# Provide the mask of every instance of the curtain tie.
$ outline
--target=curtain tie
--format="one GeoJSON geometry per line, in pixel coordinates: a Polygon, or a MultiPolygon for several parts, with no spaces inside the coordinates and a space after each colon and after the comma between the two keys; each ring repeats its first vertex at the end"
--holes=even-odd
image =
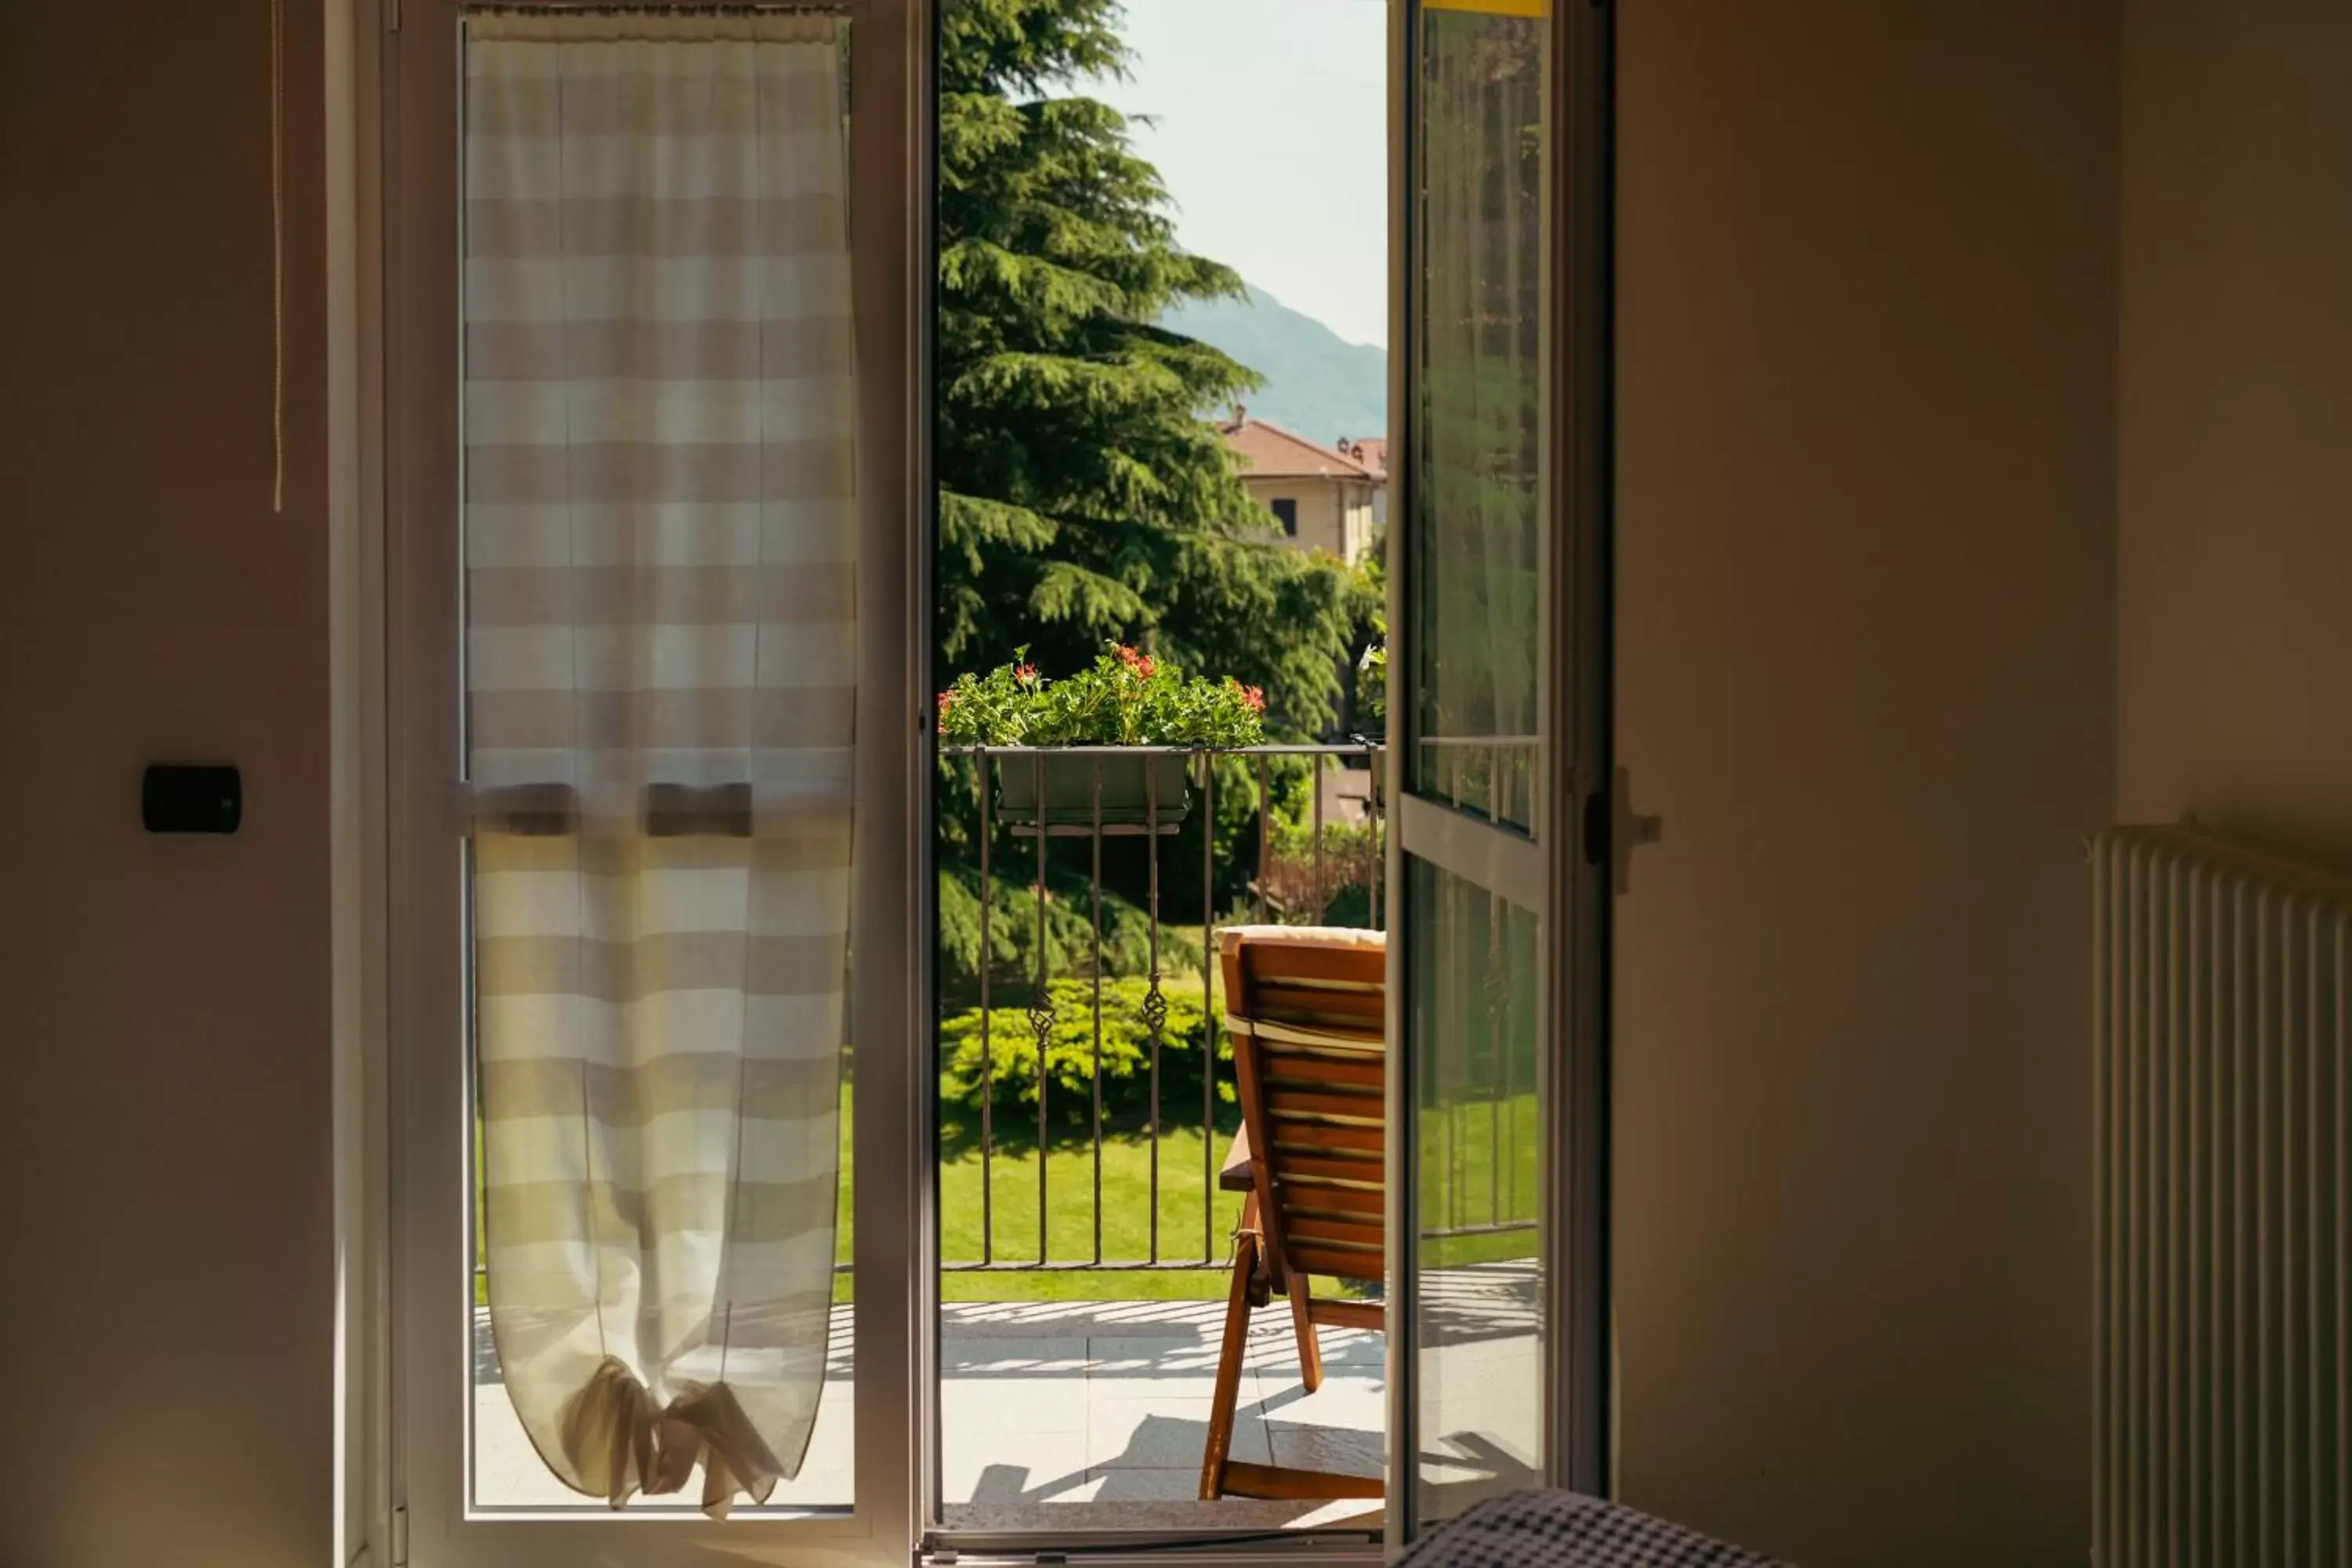
{"type": "Polygon", "coordinates": [[[607,1357],[588,1382],[564,1403],[560,1427],[566,1457],[588,1489],[605,1496],[614,1509],[623,1508],[634,1494],[664,1495],[682,1491],[698,1462],[704,1468],[702,1510],[712,1518],[724,1518],[739,1490],[763,1504],[781,1476],[781,1467],[726,1384],[687,1384],[667,1406],[657,1407],[642,1381],[618,1358],[607,1357]]]}

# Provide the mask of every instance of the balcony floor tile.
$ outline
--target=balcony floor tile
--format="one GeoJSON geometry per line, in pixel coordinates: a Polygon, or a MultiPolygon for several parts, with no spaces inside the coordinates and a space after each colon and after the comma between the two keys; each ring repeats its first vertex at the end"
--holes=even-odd
{"type": "MultiPolygon", "coordinates": [[[[1197,1530],[1377,1525],[1377,1506],[1356,1502],[1198,1501],[1198,1478],[1223,1317],[1223,1302],[948,1303],[941,1310],[942,1478],[950,1524],[959,1528],[1197,1530]],[[1089,1502],[1082,1516],[1059,1505],[1089,1502]]],[[[1323,1330],[1327,1381],[1315,1396],[1302,1391],[1288,1316],[1278,1309],[1257,1313],[1244,1363],[1233,1455],[1238,1459],[1378,1473],[1384,1405],[1381,1336],[1355,1330],[1323,1330]]],[[[484,1324],[478,1321],[475,1498],[478,1506],[604,1511],[603,1503],[570,1493],[541,1464],[508,1403],[484,1324]]],[[[850,1309],[837,1306],[821,1415],[800,1476],[777,1487],[770,1510],[847,1505],[851,1488],[850,1309]]],[[[639,1500],[631,1508],[691,1510],[675,1500],[639,1500]]]]}

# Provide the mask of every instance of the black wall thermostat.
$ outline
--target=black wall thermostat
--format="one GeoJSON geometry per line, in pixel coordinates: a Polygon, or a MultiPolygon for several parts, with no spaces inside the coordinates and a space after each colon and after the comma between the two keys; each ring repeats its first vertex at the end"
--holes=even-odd
{"type": "Polygon", "coordinates": [[[162,834],[234,834],[242,821],[241,775],[235,765],[176,763],[154,763],[146,768],[142,782],[142,816],[146,831],[162,834]]]}

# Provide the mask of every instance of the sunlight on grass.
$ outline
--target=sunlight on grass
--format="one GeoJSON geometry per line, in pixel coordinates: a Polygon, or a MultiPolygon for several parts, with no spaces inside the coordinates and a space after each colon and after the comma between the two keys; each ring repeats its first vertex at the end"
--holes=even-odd
{"type": "MultiPolygon", "coordinates": [[[[1204,1143],[1198,1124],[1164,1127],[1158,1142],[1159,1255],[1171,1265],[1213,1258],[1209,1268],[942,1271],[940,1296],[946,1300],[1223,1300],[1241,1194],[1216,1192],[1205,1226],[1202,1195],[1215,1173],[1204,1169],[1204,1143]]],[[[1534,1219],[1540,1171],[1540,1123],[1532,1093],[1423,1112],[1424,1215],[1433,1228],[1534,1219]]],[[[1152,1140],[1138,1128],[1106,1133],[1101,1160],[1101,1258],[1107,1262],[1139,1262],[1151,1256],[1152,1140]]],[[[1013,1115],[998,1128],[989,1171],[997,1263],[1034,1262],[1038,1257],[1038,1173],[1034,1124],[1013,1115]]],[[[1045,1258],[1052,1263],[1087,1262],[1096,1258],[1096,1163],[1090,1141],[1075,1134],[1051,1141],[1046,1163],[1045,1258]]],[[[982,1256],[982,1165],[975,1126],[953,1120],[945,1127],[940,1176],[942,1259],[950,1263],[979,1261],[982,1256]]],[[[1425,1238],[1423,1263],[1439,1266],[1531,1257],[1537,1233],[1524,1228],[1425,1238]]],[[[846,1266],[854,1256],[853,1091],[845,1082],[842,1096],[836,1259],[846,1266]]],[[[1221,1103],[1211,1152],[1221,1161],[1239,1119],[1234,1107],[1221,1103]]],[[[476,1128],[476,1258],[482,1260],[479,1123],[476,1128]]],[[[845,1267],[834,1279],[836,1302],[853,1299],[853,1278],[845,1267]]],[[[1351,1293],[1335,1282],[1317,1281],[1320,1293],[1351,1293]]],[[[474,1291],[478,1306],[488,1300],[478,1273],[474,1291]]]]}
{"type": "MultiPolygon", "coordinates": [[[[1214,1175],[1203,1169],[1204,1145],[1200,1127],[1164,1127],[1158,1144],[1159,1255],[1169,1263],[1213,1259],[1214,1268],[1177,1271],[977,1273],[943,1270],[943,1300],[1222,1299],[1226,1288],[1223,1271],[1241,1195],[1217,1192],[1204,1223],[1203,1195],[1214,1175]]],[[[1100,1256],[1107,1261],[1136,1262],[1150,1258],[1154,1183],[1152,1139],[1139,1131],[1105,1136],[1100,1166],[1100,1256]]],[[[1001,1129],[988,1166],[996,1261],[1034,1261],[1039,1256],[1038,1164],[1034,1124],[1021,1131],[1001,1129]]],[[[1096,1162],[1090,1142],[1076,1138],[1050,1145],[1046,1162],[1045,1257],[1052,1262],[1091,1261],[1096,1256],[1096,1162]]],[[[978,1261],[982,1256],[982,1163],[975,1140],[951,1140],[940,1168],[943,1261],[978,1261]]],[[[1210,1148],[1221,1159],[1231,1134],[1227,1127],[1210,1148]]]]}

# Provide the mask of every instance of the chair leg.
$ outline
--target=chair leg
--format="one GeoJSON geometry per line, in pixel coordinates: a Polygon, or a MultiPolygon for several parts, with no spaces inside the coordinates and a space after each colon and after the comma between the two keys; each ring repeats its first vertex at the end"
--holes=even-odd
{"type": "Polygon", "coordinates": [[[1324,1378],[1318,1330],[1310,1315],[1307,1279],[1304,1273],[1292,1269],[1287,1281],[1291,1312],[1300,1363],[1302,1384],[1308,1394],[1316,1393],[1324,1378]]]}
{"type": "Polygon", "coordinates": [[[1207,1433],[1200,1490],[1202,1500],[1215,1500],[1223,1494],[1226,1466],[1231,1447],[1251,1311],[1252,1281],[1260,1265],[1255,1196],[1245,1201],[1233,1266],[1233,1279],[1223,1327],[1207,1433]]]}

